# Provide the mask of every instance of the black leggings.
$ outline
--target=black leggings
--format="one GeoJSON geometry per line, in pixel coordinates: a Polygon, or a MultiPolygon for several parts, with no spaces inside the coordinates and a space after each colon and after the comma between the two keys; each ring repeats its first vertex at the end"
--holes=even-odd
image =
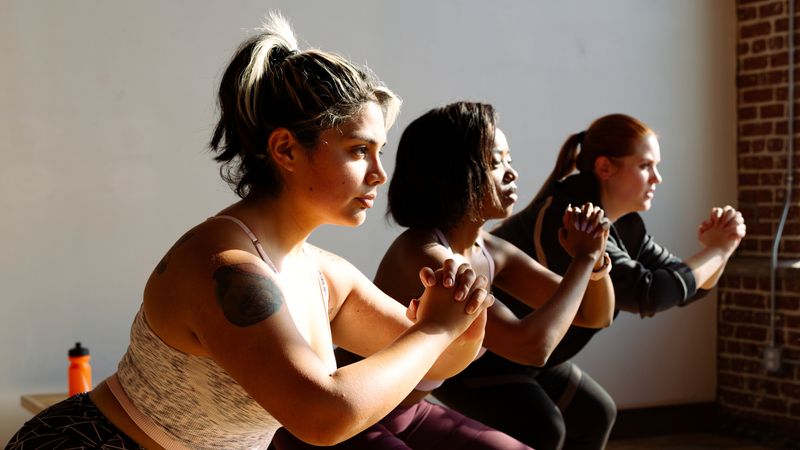
{"type": "Polygon", "coordinates": [[[433,393],[437,399],[466,415],[508,434],[538,450],[553,450],[604,449],[616,417],[616,407],[613,400],[605,390],[587,374],[568,361],[556,366],[542,370],[520,366],[507,373],[462,373],[448,380],[433,393]]]}
{"type": "Polygon", "coordinates": [[[133,449],[137,450],[143,448],[113,425],[108,420],[91,401],[88,393],[75,395],[46,409],[27,422],[23,426],[11,439],[7,445],[6,450],[42,449],[93,449],[112,450],[133,449]]]}

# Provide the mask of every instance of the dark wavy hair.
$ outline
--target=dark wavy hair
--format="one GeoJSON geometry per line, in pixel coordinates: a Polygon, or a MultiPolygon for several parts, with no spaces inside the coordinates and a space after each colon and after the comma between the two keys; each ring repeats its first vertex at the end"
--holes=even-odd
{"type": "Polygon", "coordinates": [[[481,208],[485,195],[492,192],[488,173],[492,166],[492,155],[496,117],[495,109],[489,104],[470,102],[457,102],[429,111],[409,124],[402,134],[398,147],[394,172],[388,190],[388,213],[400,226],[450,229],[466,218],[481,220],[481,208]]]}
{"type": "Polygon", "coordinates": [[[218,97],[220,117],[210,143],[211,150],[217,154],[215,160],[221,163],[220,174],[241,198],[278,195],[284,183],[268,152],[268,139],[275,129],[282,127],[291,131],[301,144],[309,150],[314,148],[322,131],[337,126],[357,115],[368,101],[376,102],[382,109],[387,129],[391,126],[399,110],[400,100],[367,70],[356,66],[337,55],[317,50],[298,51],[296,39],[288,23],[279,13],[272,12],[268,16],[259,34],[245,41],[236,52],[221,80],[218,97]]]}

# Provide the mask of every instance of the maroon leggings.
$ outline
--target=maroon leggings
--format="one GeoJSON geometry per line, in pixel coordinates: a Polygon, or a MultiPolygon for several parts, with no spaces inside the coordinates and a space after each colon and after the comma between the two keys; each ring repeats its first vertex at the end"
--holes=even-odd
{"type": "MultiPolygon", "coordinates": [[[[383,449],[398,450],[402,449],[429,450],[531,450],[528,446],[501,432],[488,427],[449,408],[423,400],[409,407],[398,407],[379,422],[346,441],[331,447],[323,448],[342,450],[383,449]]],[[[283,428],[280,428],[271,442],[276,450],[305,450],[321,448],[307,444],[296,438],[283,428]]]]}

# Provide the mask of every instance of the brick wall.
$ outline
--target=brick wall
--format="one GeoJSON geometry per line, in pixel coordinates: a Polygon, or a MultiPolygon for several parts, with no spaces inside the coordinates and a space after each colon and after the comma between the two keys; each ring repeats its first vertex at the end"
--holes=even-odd
{"type": "MultiPolygon", "coordinates": [[[[775,345],[783,351],[782,371],[768,372],[762,368],[764,348],[770,344],[770,257],[773,238],[785,198],[785,171],[787,164],[788,103],[787,94],[789,61],[788,40],[788,2],[784,0],[737,0],[738,28],[737,44],[738,174],[738,203],[747,223],[748,233],[719,283],[718,340],[718,401],[725,415],[745,423],[766,425],[786,430],[800,430],[800,269],[791,265],[800,258],[800,185],[800,149],[795,149],[792,203],[780,247],[781,269],[776,272],[775,345]]],[[[794,120],[795,138],[800,130],[800,120],[794,120]]],[[[800,87],[795,83],[795,101],[800,98],[800,87]]],[[[795,32],[794,44],[800,47],[800,34],[795,32]]],[[[800,70],[795,68],[795,81],[800,80],[800,70]]],[[[796,114],[800,114],[800,103],[795,103],[796,114]]]]}

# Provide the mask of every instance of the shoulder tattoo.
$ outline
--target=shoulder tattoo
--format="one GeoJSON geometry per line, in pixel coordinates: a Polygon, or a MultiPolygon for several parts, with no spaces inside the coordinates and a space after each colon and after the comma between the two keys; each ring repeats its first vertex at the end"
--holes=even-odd
{"type": "Polygon", "coordinates": [[[262,321],[268,318],[278,311],[284,302],[283,294],[273,280],[263,274],[257,266],[248,263],[218,267],[212,276],[216,283],[216,298],[227,320],[231,323],[240,327],[246,327],[262,321]]]}

